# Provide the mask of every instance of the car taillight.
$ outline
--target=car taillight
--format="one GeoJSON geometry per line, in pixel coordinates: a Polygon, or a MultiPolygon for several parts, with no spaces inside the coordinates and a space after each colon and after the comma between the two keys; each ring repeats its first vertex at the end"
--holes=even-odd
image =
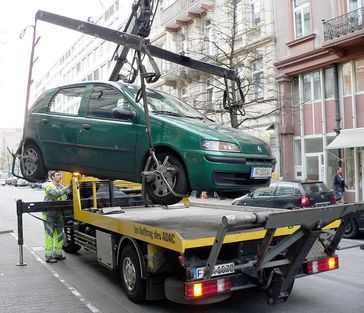
{"type": "Polygon", "coordinates": [[[338,256],[333,256],[335,257],[330,257],[323,259],[315,261],[311,261],[307,263],[307,267],[306,272],[308,274],[313,274],[326,271],[333,270],[339,268],[339,261],[338,256]]]}
{"type": "Polygon", "coordinates": [[[332,204],[336,204],[336,199],[334,193],[332,196],[331,202],[332,204]]]}
{"type": "Polygon", "coordinates": [[[193,298],[200,297],[222,293],[227,292],[230,290],[230,279],[228,278],[222,278],[222,279],[203,281],[192,283],[185,284],[185,296],[188,298],[193,298]]]}
{"type": "Polygon", "coordinates": [[[305,196],[300,196],[300,206],[303,207],[309,207],[310,205],[310,201],[309,197],[305,196]]]}

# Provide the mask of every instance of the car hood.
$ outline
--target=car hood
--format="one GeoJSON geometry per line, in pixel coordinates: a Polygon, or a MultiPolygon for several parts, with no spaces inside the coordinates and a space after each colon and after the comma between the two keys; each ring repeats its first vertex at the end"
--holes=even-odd
{"type": "Polygon", "coordinates": [[[179,117],[159,115],[153,115],[154,118],[164,121],[174,127],[178,127],[186,131],[194,133],[201,136],[201,140],[216,140],[229,142],[238,144],[240,146],[241,152],[250,154],[265,155],[271,155],[271,151],[269,146],[267,143],[260,139],[250,135],[240,130],[229,127],[226,127],[216,122],[211,121],[207,119],[202,120],[193,118],[179,117]]]}

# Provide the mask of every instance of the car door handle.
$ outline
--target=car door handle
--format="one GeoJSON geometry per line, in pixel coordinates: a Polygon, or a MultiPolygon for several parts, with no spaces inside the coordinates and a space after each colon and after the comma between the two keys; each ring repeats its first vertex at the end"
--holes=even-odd
{"type": "Polygon", "coordinates": [[[44,118],[42,120],[41,118],[41,122],[44,124],[47,124],[48,123],[48,119],[44,118]]]}
{"type": "Polygon", "coordinates": [[[92,126],[89,124],[83,124],[82,127],[83,129],[87,130],[91,129],[92,126]]]}

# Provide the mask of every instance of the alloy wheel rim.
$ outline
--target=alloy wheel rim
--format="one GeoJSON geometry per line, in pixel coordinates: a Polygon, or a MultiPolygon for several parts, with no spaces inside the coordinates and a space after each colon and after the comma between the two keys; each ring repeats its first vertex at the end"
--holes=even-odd
{"type": "Polygon", "coordinates": [[[126,286],[129,291],[133,291],[136,285],[136,272],[135,267],[130,257],[126,257],[123,262],[123,275],[124,281],[126,286]]]}
{"type": "Polygon", "coordinates": [[[27,149],[24,153],[23,159],[23,163],[24,169],[26,174],[30,176],[31,175],[37,170],[38,164],[38,156],[37,152],[33,149],[29,148],[31,149],[27,149]]]}

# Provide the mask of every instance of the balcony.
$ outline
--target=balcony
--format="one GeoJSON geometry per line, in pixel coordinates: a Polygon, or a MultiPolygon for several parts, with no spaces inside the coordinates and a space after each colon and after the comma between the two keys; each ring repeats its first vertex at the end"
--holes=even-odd
{"type": "Polygon", "coordinates": [[[344,15],[331,19],[327,21],[323,21],[324,33],[324,46],[326,46],[336,42],[337,43],[342,43],[355,40],[364,35],[364,7],[354,10],[344,15]]]}
{"type": "Polygon", "coordinates": [[[161,12],[161,23],[165,26],[166,30],[178,32],[181,28],[181,25],[187,25],[193,22],[193,18],[200,18],[205,15],[214,8],[215,4],[215,0],[178,0],[161,12]]]}

